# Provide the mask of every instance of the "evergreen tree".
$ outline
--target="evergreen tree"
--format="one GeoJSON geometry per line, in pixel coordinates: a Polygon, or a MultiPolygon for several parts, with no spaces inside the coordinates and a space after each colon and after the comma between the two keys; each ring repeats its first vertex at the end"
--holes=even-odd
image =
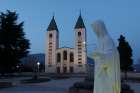
{"type": "Polygon", "coordinates": [[[17,12],[12,12],[8,10],[7,11],[6,13],[1,13],[0,16],[0,73],[13,72],[15,70],[16,66],[20,61],[21,58],[25,57],[28,54],[29,50],[28,52],[29,47],[30,43],[29,45],[29,39],[28,41],[25,37],[25,33],[23,31],[23,22],[19,23],[17,22],[18,16],[16,13],[17,12]]]}
{"type": "Polygon", "coordinates": [[[121,34],[119,40],[118,38],[119,44],[118,49],[120,56],[120,66],[121,70],[125,73],[125,79],[127,79],[127,72],[133,69],[132,65],[133,63],[133,61],[131,57],[132,57],[132,50],[128,42],[126,42],[125,37],[122,35],[121,34]]]}

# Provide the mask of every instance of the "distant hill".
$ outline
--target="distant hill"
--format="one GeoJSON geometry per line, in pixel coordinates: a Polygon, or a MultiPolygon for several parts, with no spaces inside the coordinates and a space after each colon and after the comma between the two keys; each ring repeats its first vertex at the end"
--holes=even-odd
{"type": "MultiPolygon", "coordinates": [[[[23,64],[29,64],[27,65],[34,64],[36,62],[41,62],[39,63],[45,64],[45,54],[41,53],[37,54],[31,54],[26,57],[21,59],[21,60],[23,64]]],[[[88,57],[87,62],[89,64],[94,64],[94,62],[92,58],[88,57]]]]}
{"type": "Polygon", "coordinates": [[[134,64],[133,66],[136,71],[136,72],[140,72],[140,64],[134,64]]]}
{"type": "Polygon", "coordinates": [[[45,60],[45,55],[42,53],[38,53],[40,54],[31,54],[26,57],[22,58],[21,60],[22,64],[25,64],[29,65],[39,62],[43,64],[44,64],[45,60]]]}

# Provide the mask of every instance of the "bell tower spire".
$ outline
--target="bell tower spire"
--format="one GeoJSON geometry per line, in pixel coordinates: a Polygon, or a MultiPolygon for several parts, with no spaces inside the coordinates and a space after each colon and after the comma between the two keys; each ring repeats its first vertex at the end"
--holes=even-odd
{"type": "Polygon", "coordinates": [[[83,19],[81,15],[81,11],[80,14],[76,23],[75,28],[75,58],[77,66],[76,67],[75,71],[78,73],[80,72],[85,73],[86,71],[87,56],[86,45],[86,30],[83,19]],[[79,69],[80,67],[80,71],[79,69]]]}
{"type": "Polygon", "coordinates": [[[81,17],[81,12],[80,10],[80,14],[76,23],[75,28],[76,29],[81,28],[85,28],[85,27],[82,16],[81,17]]]}
{"type": "Polygon", "coordinates": [[[58,31],[57,25],[55,20],[54,15],[53,15],[52,19],[47,29],[47,31],[51,31],[54,30],[58,31]]]}
{"type": "Polygon", "coordinates": [[[47,37],[46,48],[45,63],[45,72],[51,73],[55,73],[55,69],[53,69],[57,67],[55,67],[56,65],[56,56],[55,52],[56,54],[56,49],[59,48],[59,34],[56,22],[54,16],[54,14],[49,25],[47,29],[47,35],[46,33],[47,37]]]}

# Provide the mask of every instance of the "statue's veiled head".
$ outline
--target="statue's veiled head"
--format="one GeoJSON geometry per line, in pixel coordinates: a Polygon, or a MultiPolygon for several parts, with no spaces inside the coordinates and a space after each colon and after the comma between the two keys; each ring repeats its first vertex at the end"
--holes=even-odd
{"type": "Polygon", "coordinates": [[[93,30],[98,37],[102,37],[107,34],[107,32],[104,22],[100,20],[97,20],[92,24],[93,30]]]}

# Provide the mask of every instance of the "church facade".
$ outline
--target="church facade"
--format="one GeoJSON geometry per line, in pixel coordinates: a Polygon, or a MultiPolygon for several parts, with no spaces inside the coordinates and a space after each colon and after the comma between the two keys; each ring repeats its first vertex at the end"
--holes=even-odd
{"type": "Polygon", "coordinates": [[[86,30],[81,14],[78,18],[78,19],[74,28],[75,38],[75,43],[74,48],[62,47],[61,49],[59,46],[59,30],[58,30],[56,22],[54,16],[53,17],[47,29],[46,36],[47,37],[46,46],[45,64],[45,72],[48,73],[86,73],[87,56],[86,43],[86,30]]]}

